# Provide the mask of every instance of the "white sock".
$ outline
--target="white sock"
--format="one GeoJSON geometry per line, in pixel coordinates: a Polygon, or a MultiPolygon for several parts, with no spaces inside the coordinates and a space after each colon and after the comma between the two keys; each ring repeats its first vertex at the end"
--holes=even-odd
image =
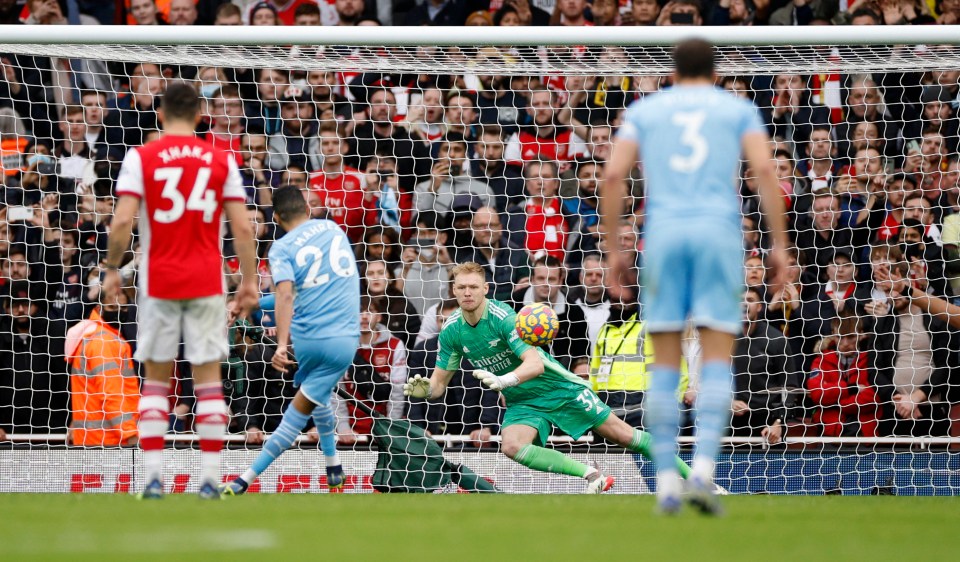
{"type": "Polygon", "coordinates": [[[676,469],[666,469],[657,472],[657,490],[658,496],[664,497],[665,496],[679,495],[682,490],[681,480],[676,469]]]}
{"type": "Polygon", "coordinates": [[[331,456],[325,456],[325,466],[327,467],[336,466],[342,464],[337,453],[331,456]]]}
{"type": "Polygon", "coordinates": [[[145,482],[150,482],[156,479],[163,481],[163,450],[157,451],[142,451],[142,457],[145,474],[145,482]]]}
{"type": "Polygon", "coordinates": [[[256,479],[258,475],[252,468],[248,468],[241,476],[241,478],[248,486],[253,483],[256,479]]]}
{"type": "Polygon", "coordinates": [[[693,462],[691,469],[691,473],[701,479],[712,481],[715,471],[715,466],[716,464],[714,460],[707,457],[696,457],[693,462]]]}
{"type": "MultiPolygon", "coordinates": [[[[163,441],[168,425],[168,412],[169,408],[166,396],[152,395],[148,394],[141,397],[139,405],[140,416],[138,427],[146,483],[156,479],[163,480],[163,441]]],[[[149,386],[156,383],[145,383],[145,388],[150,392],[149,386]]]]}

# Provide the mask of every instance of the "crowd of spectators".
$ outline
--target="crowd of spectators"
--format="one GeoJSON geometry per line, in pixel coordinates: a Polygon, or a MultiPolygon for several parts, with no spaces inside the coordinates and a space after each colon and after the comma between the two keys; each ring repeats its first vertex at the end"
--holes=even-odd
{"type": "MultiPolygon", "coordinates": [[[[600,237],[597,211],[605,164],[623,110],[629,103],[670,84],[667,76],[618,75],[612,70],[623,48],[585,49],[608,69],[600,76],[359,73],[125,63],[0,53],[0,433],[58,432],[75,422],[65,341],[68,329],[94,313],[136,348],[136,250],[123,269],[128,303],[109,316],[98,310],[100,270],[110,228],[114,185],[125,151],[158,136],[157,98],[171,79],[192,81],[203,96],[203,117],[196,134],[236,155],[257,239],[264,307],[252,319],[231,326],[231,356],[222,368],[233,430],[255,445],[275,428],[292,391],[290,378],[271,368],[274,329],[267,250],[282,232],[272,221],[272,190],[287,183],[301,188],[313,215],[340,223],[354,245],[362,278],[361,346],[342,386],[390,417],[407,417],[435,432],[468,435],[480,445],[499,429],[500,397],[458,372],[446,397],[438,403],[407,402],[398,389],[407,376],[431,374],[439,328],[457,307],[449,288],[449,267],[467,261],[479,262],[488,276],[489,296],[516,306],[547,301],[560,315],[561,331],[548,349],[572,372],[585,378],[597,375],[590,362],[603,326],[638,317],[637,306],[611,302],[604,289],[604,254],[620,251],[642,267],[644,230],[642,165],[632,173],[632,211],[617,231],[600,237]]],[[[960,298],[960,69],[848,75],[847,74],[722,76],[717,85],[757,103],[772,135],[777,168],[790,218],[791,276],[782,292],[768,291],[764,258],[767,247],[752,170],[743,169],[737,182],[743,213],[745,282],[744,331],[736,343],[732,427],[737,435],[770,436],[770,427],[823,436],[948,435],[960,397],[960,327],[953,307],[960,298]]],[[[298,0],[236,4],[215,0],[128,0],[124,10],[117,3],[0,0],[0,24],[257,25],[905,25],[957,23],[960,1],[699,0],[492,0],[298,0]]],[[[171,428],[189,431],[193,399],[189,371],[178,367],[171,428]]],[[[345,401],[338,407],[340,440],[348,444],[371,429],[369,418],[345,401]]],[[[502,61],[541,55],[494,47],[457,54],[502,61]]],[[[682,401],[695,404],[697,360],[692,350],[682,401]]],[[[224,272],[231,288],[239,268],[226,234],[224,272]]]]}

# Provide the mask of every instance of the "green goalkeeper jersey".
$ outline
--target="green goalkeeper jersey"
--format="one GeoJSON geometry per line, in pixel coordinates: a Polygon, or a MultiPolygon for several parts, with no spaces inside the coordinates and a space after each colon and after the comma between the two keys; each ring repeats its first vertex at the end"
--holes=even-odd
{"type": "Polygon", "coordinates": [[[445,370],[454,371],[460,368],[461,360],[464,356],[475,369],[483,369],[498,375],[503,375],[514,370],[522,364],[521,355],[529,349],[536,349],[544,364],[544,371],[540,376],[514,387],[503,389],[502,393],[508,405],[522,403],[534,405],[539,409],[550,410],[562,406],[590,386],[587,382],[568,371],[551,356],[541,349],[532,347],[521,340],[515,329],[515,310],[498,300],[487,299],[482,317],[475,327],[468,324],[458,308],[444,324],[439,335],[439,346],[436,367],[445,370]]]}

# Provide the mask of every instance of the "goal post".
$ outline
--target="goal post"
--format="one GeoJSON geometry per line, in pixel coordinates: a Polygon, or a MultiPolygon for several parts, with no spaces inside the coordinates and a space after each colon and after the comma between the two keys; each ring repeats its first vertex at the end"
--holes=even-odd
{"type": "MultiPolygon", "coordinates": [[[[374,301],[380,326],[371,330],[343,384],[386,415],[406,417],[428,428],[450,457],[510,492],[574,492],[569,480],[531,472],[497,453],[502,404],[461,371],[442,404],[409,403],[397,393],[403,378],[432,372],[438,326],[449,313],[448,265],[467,260],[488,261],[492,296],[517,306],[546,299],[561,316],[561,336],[548,348],[568,369],[586,378],[617,412],[639,426],[642,386],[624,375],[613,385],[598,374],[602,360],[634,364],[643,353],[618,355],[603,341],[627,326],[603,291],[604,252],[621,251],[643,264],[643,166],[631,175],[632,218],[613,241],[599,239],[595,202],[610,144],[625,106],[670,84],[672,46],[686,37],[700,36],[716,44],[719,85],[756,103],[774,139],[778,174],[789,211],[795,266],[790,293],[770,295],[762,259],[768,245],[758,213],[756,185],[745,166],[734,182],[743,212],[746,282],[762,304],[745,310],[747,334],[737,342],[733,425],[718,467],[718,483],[735,493],[957,494],[960,490],[960,315],[960,168],[960,32],[956,26],[593,28],[38,26],[0,26],[0,171],[5,197],[0,215],[0,260],[4,285],[0,310],[0,444],[0,491],[127,491],[138,486],[137,449],[78,441],[88,407],[103,419],[135,413],[85,394],[76,377],[91,376],[64,349],[68,330],[95,309],[117,169],[126,151],[158,135],[157,99],[169,79],[187,79],[203,94],[199,134],[234,154],[243,176],[261,257],[261,290],[273,291],[265,254],[278,232],[272,221],[271,192],[281,184],[300,185],[314,215],[343,225],[355,248],[365,293],[374,301]],[[876,272],[900,268],[919,295],[905,305],[876,272]],[[852,325],[859,343],[841,355],[836,341],[852,325]]],[[[232,417],[223,474],[239,473],[277,423],[293,383],[271,369],[272,311],[268,307],[248,324],[231,326],[231,356],[222,369],[232,417]]],[[[610,467],[628,494],[651,490],[651,463],[588,435],[576,441],[554,434],[550,445],[610,467]]],[[[196,486],[189,375],[181,368],[169,393],[177,414],[168,433],[171,477],[186,490],[196,486]]],[[[263,477],[262,491],[319,491],[323,458],[307,435],[263,477]]],[[[363,414],[342,402],[337,409],[351,491],[366,492],[376,461],[363,414]]],[[[688,338],[683,456],[692,442],[699,360],[695,338],[688,338]]],[[[118,323],[122,337],[136,345],[135,289],[118,323]]],[[[224,266],[228,288],[236,284],[237,267],[227,240],[224,266]]],[[[124,277],[133,284],[139,256],[132,252],[124,277]]]]}

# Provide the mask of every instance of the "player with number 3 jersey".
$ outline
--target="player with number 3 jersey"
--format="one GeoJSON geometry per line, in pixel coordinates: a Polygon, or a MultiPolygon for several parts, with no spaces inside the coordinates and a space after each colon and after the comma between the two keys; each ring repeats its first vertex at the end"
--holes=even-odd
{"type": "Polygon", "coordinates": [[[261,452],[244,474],[221,488],[225,495],[242,495],[259,475],[284,451],[290,447],[312,417],[317,428],[325,460],[328,486],[333,489],[343,487],[344,475],[336,448],[336,418],[331,403],[333,389],[351,364],[359,343],[360,285],[356,264],[349,240],[343,230],[333,221],[310,219],[306,203],[300,190],[292,185],[277,189],[273,197],[275,220],[287,233],[273,244],[269,253],[271,271],[276,288],[275,312],[278,344],[272,364],[284,373],[293,362],[288,358],[289,346],[292,342],[298,366],[294,381],[298,390],[275,432],[268,439],[261,452]]]}
{"type": "MultiPolygon", "coordinates": [[[[699,329],[703,360],[697,405],[698,421],[697,448],[688,485],[690,502],[704,513],[715,514],[719,511],[712,480],[722,435],[729,421],[731,397],[731,356],[734,340],[741,330],[741,297],[744,280],[740,204],[735,182],[744,154],[760,186],[761,206],[774,244],[765,260],[770,270],[771,292],[777,292],[784,268],[786,247],[785,220],[782,197],[769,145],[769,138],[755,106],[715,86],[715,57],[712,45],[698,38],[681,42],[674,51],[674,86],[631,105],[625,112],[607,168],[601,203],[602,231],[615,233],[622,218],[627,178],[642,157],[646,182],[645,234],[642,280],[645,323],[652,339],[655,359],[650,369],[651,384],[645,395],[645,422],[654,437],[654,454],[658,469],[658,503],[662,512],[671,513],[681,508],[681,483],[671,460],[675,450],[679,412],[673,394],[680,376],[681,338],[688,321],[699,329]]],[[[609,290],[613,298],[633,298],[624,294],[627,266],[617,252],[611,252],[607,258],[611,270],[609,290]]]]}
{"type": "Polygon", "coordinates": [[[218,498],[220,452],[228,419],[220,375],[220,362],[228,356],[227,320],[221,247],[222,214],[229,220],[243,277],[234,299],[236,308],[245,312],[257,302],[256,257],[252,229],[246,216],[245,193],[234,157],[193,135],[199,119],[200,98],[192,86],[179,82],[168,84],[159,113],[165,132],[160,139],[127,151],[116,185],[118,200],[111,225],[102,295],[104,299],[116,299],[121,285],[118,270],[129,248],[135,215],[140,215],[139,324],[137,359],[145,365],[146,379],[142,386],[139,407],[139,442],[143,452],[145,483],[142,498],[163,497],[163,448],[169,413],[169,379],[183,341],[185,357],[193,367],[195,399],[195,427],[199,436],[202,461],[200,497],[210,499],[218,498]]]}

